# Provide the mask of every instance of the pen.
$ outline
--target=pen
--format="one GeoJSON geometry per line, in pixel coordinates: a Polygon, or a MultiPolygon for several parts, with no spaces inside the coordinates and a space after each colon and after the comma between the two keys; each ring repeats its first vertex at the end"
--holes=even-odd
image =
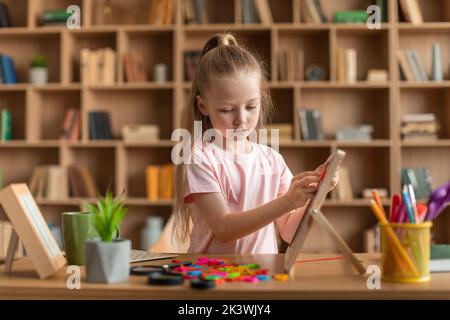
{"type": "Polygon", "coordinates": [[[417,207],[415,195],[414,190],[412,184],[408,184],[408,189],[411,202],[411,204],[416,222],[419,223],[421,222],[418,212],[417,207]]]}
{"type": "Polygon", "coordinates": [[[387,217],[386,213],[382,204],[382,202],[377,191],[378,190],[373,189],[372,192],[372,194],[374,198],[377,205],[381,211],[384,215],[386,217],[389,219],[389,217],[387,217]]]}

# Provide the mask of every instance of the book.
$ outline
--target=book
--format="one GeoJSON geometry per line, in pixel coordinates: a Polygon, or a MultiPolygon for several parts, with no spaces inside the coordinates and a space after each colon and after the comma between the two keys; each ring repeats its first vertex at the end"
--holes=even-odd
{"type": "Polygon", "coordinates": [[[112,139],[112,134],[111,130],[110,117],[108,112],[94,111],[88,113],[89,129],[89,140],[108,140],[112,139]]]}
{"type": "Polygon", "coordinates": [[[5,3],[1,2],[0,3],[0,28],[3,28],[12,27],[12,25],[9,11],[8,7],[5,3]]]}
{"type": "Polygon", "coordinates": [[[299,120],[300,125],[300,129],[301,137],[303,140],[310,140],[309,128],[308,126],[307,117],[307,113],[306,109],[300,109],[298,110],[300,121],[299,120]]]}
{"type": "Polygon", "coordinates": [[[413,72],[415,80],[418,81],[423,81],[422,75],[419,64],[417,64],[416,58],[412,49],[408,49],[404,52],[406,52],[406,56],[413,72]]]}
{"type": "Polygon", "coordinates": [[[304,0],[303,4],[304,18],[305,22],[312,23],[321,23],[322,21],[320,14],[314,2],[314,0],[304,0]]]}
{"type": "Polygon", "coordinates": [[[103,71],[101,76],[102,80],[101,83],[103,84],[110,85],[115,83],[116,67],[116,54],[114,50],[110,48],[105,48],[103,51],[103,71]]]}
{"type": "Polygon", "coordinates": [[[423,19],[420,7],[418,1],[419,0],[407,0],[407,4],[409,13],[410,21],[413,24],[419,24],[423,23],[423,19]]]}
{"type": "Polygon", "coordinates": [[[397,53],[397,59],[399,63],[400,70],[404,80],[409,81],[416,81],[416,78],[413,70],[405,51],[401,50],[400,49],[397,53]]]}
{"type": "Polygon", "coordinates": [[[158,198],[161,199],[172,199],[173,195],[173,190],[174,170],[174,166],[170,164],[166,165],[162,165],[157,168],[158,172],[158,179],[159,183],[158,190],[158,198]]]}
{"type": "Polygon", "coordinates": [[[91,172],[87,166],[82,166],[78,168],[79,174],[83,183],[85,192],[85,196],[94,198],[97,197],[98,192],[95,183],[93,176],[91,172]]]}
{"type": "Polygon", "coordinates": [[[158,166],[153,165],[151,166],[147,166],[146,169],[146,183],[147,199],[151,201],[158,200],[159,196],[159,175],[158,166]]]}
{"type": "Polygon", "coordinates": [[[91,62],[90,55],[90,50],[85,48],[82,48],[80,54],[80,80],[82,84],[89,84],[91,83],[91,79],[90,68],[91,70],[90,63],[91,62]]]}
{"type": "Polygon", "coordinates": [[[17,82],[16,73],[14,62],[14,61],[10,56],[3,54],[1,55],[0,56],[0,62],[2,70],[2,75],[3,83],[8,84],[14,84],[17,82]]]}
{"type": "Polygon", "coordinates": [[[314,0],[314,5],[318,14],[319,14],[320,20],[320,22],[324,23],[328,22],[329,19],[326,13],[323,8],[321,0],[314,0]]]}
{"type": "Polygon", "coordinates": [[[44,11],[41,17],[41,21],[43,25],[48,24],[46,23],[60,22],[64,22],[64,24],[67,20],[72,14],[62,10],[47,10],[49,11],[44,11]]]}
{"type": "Polygon", "coordinates": [[[194,76],[197,65],[201,55],[201,51],[188,51],[184,52],[184,63],[185,79],[188,81],[192,81],[194,76]]]}
{"type": "Polygon", "coordinates": [[[208,23],[208,20],[206,7],[205,0],[191,0],[193,5],[193,7],[195,14],[196,22],[200,24],[203,24],[208,23]]]}
{"type": "Polygon", "coordinates": [[[345,66],[344,53],[344,49],[340,47],[338,48],[336,48],[336,77],[338,82],[344,82],[345,80],[345,66]]]}
{"type": "Polygon", "coordinates": [[[344,50],[344,78],[345,82],[350,83],[356,83],[357,81],[357,51],[352,48],[348,48],[344,50]]]}
{"type": "Polygon", "coordinates": [[[365,79],[369,82],[383,82],[388,81],[388,71],[383,69],[370,69],[369,71],[368,69],[367,79],[365,79]]]}
{"type": "Polygon", "coordinates": [[[356,10],[354,11],[336,11],[334,15],[333,22],[336,23],[366,23],[368,16],[367,12],[362,10],[356,10]]]}
{"type": "Polygon", "coordinates": [[[384,22],[388,22],[388,1],[386,0],[376,0],[376,5],[380,8],[381,14],[381,21],[384,22]]]}
{"type": "Polygon", "coordinates": [[[12,126],[11,111],[7,109],[2,109],[1,112],[1,133],[0,131],[1,137],[0,141],[10,141],[12,138],[12,126]]]}
{"type": "Polygon", "coordinates": [[[399,0],[399,8],[400,12],[401,20],[407,22],[411,22],[410,10],[408,2],[408,0],[399,0]]]}
{"type": "Polygon", "coordinates": [[[428,81],[428,77],[423,66],[418,54],[416,50],[414,50],[414,49],[410,51],[412,60],[415,65],[415,69],[416,67],[419,74],[420,80],[421,81],[428,81]]]}
{"type": "Polygon", "coordinates": [[[254,0],[254,3],[259,16],[260,20],[262,24],[271,24],[273,23],[273,19],[268,0],[254,0]]]}
{"type": "Polygon", "coordinates": [[[144,53],[140,50],[136,50],[132,52],[131,53],[131,66],[132,66],[134,82],[146,82],[148,78],[147,77],[147,69],[146,71],[147,66],[145,65],[144,58],[144,53]]]}

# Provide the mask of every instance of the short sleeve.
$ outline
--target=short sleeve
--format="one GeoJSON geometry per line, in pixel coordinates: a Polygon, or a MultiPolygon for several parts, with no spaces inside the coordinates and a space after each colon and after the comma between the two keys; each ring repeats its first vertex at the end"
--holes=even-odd
{"type": "Polygon", "coordinates": [[[280,154],[278,154],[279,158],[279,163],[281,175],[280,176],[280,183],[278,191],[278,195],[281,195],[287,192],[289,188],[293,177],[292,173],[283,158],[280,154]]]}
{"type": "Polygon", "coordinates": [[[197,164],[185,164],[186,179],[184,197],[185,203],[192,203],[192,193],[207,193],[222,192],[217,174],[217,168],[206,160],[203,156],[201,163],[197,164]]]}

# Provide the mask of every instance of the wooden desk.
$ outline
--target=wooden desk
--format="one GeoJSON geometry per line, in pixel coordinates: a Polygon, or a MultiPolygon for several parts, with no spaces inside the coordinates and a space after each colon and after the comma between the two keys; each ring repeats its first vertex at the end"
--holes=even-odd
{"type": "MultiPolygon", "coordinates": [[[[184,300],[191,299],[339,299],[450,299],[450,273],[434,273],[430,282],[421,284],[396,284],[381,282],[381,289],[369,290],[366,285],[366,278],[357,276],[350,264],[345,260],[339,260],[296,263],[289,281],[281,282],[273,280],[256,284],[237,282],[223,284],[212,290],[203,291],[191,289],[187,280],[183,286],[151,286],[146,284],[146,277],[130,276],[129,282],[118,284],[94,284],[84,282],[84,268],[82,268],[81,290],[70,290],[66,288],[66,280],[68,276],[65,267],[50,279],[40,280],[28,259],[22,259],[14,262],[12,274],[5,274],[1,265],[0,270],[0,298],[15,299],[180,299],[184,300]]],[[[261,267],[271,269],[271,274],[282,272],[283,254],[277,255],[220,255],[235,263],[259,263],[261,267]]],[[[379,264],[379,255],[359,254],[358,257],[362,260],[366,267],[372,264],[379,264]]],[[[195,261],[198,255],[181,255],[179,259],[195,261]]],[[[302,255],[301,259],[319,258],[324,255],[302,255]]],[[[144,264],[165,264],[167,260],[140,263],[144,264]]]]}

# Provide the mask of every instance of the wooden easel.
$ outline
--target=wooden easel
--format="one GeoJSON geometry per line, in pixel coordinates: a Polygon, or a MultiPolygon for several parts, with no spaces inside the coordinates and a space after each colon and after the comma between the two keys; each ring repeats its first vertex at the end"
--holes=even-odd
{"type": "Polygon", "coordinates": [[[10,237],[5,263],[5,271],[6,273],[10,273],[12,269],[12,265],[14,261],[14,259],[19,243],[19,238],[17,234],[13,228],[10,237]]]}
{"type": "Polygon", "coordinates": [[[314,208],[311,215],[315,221],[319,224],[320,227],[327,231],[336,243],[339,249],[349,260],[356,270],[360,275],[364,275],[366,273],[366,269],[364,266],[355,255],[345,242],[326,218],[320,210],[314,208]]]}

